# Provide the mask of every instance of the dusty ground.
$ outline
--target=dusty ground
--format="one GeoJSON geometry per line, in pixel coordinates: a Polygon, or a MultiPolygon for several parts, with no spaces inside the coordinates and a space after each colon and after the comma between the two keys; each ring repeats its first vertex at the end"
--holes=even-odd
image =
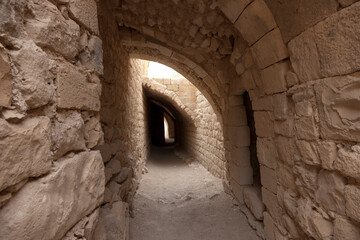
{"type": "Polygon", "coordinates": [[[224,193],[221,180],[213,176],[203,167],[197,163],[186,164],[176,156],[170,148],[159,150],[154,150],[147,167],[149,172],[143,176],[138,192],[135,198],[134,209],[134,218],[131,219],[130,226],[130,236],[131,240],[257,240],[259,239],[248,224],[245,215],[243,215],[236,203],[230,196],[224,193]]]}

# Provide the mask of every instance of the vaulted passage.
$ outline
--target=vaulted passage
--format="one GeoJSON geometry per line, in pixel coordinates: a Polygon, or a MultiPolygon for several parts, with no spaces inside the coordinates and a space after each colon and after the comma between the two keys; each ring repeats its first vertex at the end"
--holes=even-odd
{"type": "Polygon", "coordinates": [[[0,5],[0,238],[5,240],[146,239],[265,239],[274,240],[293,239],[360,240],[360,99],[360,1],[354,0],[287,1],[283,0],[1,0],[0,5]],[[157,62],[173,69],[156,70],[157,62]],[[157,165],[155,159],[164,159],[168,166],[157,165]],[[159,216],[154,222],[150,216],[159,216]]]}

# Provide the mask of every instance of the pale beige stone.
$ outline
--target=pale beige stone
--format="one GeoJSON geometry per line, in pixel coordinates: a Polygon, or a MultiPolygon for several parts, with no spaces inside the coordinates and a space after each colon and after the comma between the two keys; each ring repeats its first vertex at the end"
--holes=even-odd
{"type": "Polygon", "coordinates": [[[231,146],[231,154],[230,154],[232,162],[240,167],[250,167],[250,149],[247,147],[237,147],[233,146],[232,148],[231,146]]]}
{"type": "Polygon", "coordinates": [[[240,167],[230,162],[229,171],[231,178],[238,184],[242,186],[249,185],[251,185],[253,182],[253,169],[250,167],[240,167]]]}
{"type": "Polygon", "coordinates": [[[360,190],[358,186],[352,185],[347,185],[345,188],[345,196],[346,206],[345,204],[346,211],[346,215],[358,222],[360,222],[360,210],[359,206],[360,198],[360,190]]]}
{"type": "Polygon", "coordinates": [[[282,63],[277,63],[262,70],[261,73],[262,85],[266,94],[272,94],[286,91],[287,89],[287,85],[285,77],[287,72],[288,72],[289,66],[288,62],[280,62],[282,63]]]}
{"type": "Polygon", "coordinates": [[[55,88],[54,84],[56,65],[54,61],[49,59],[46,53],[43,51],[31,41],[23,42],[22,48],[17,51],[11,51],[10,54],[12,60],[17,69],[14,73],[14,80],[13,84],[14,94],[13,100],[20,109],[25,110],[41,107],[51,102],[55,93],[55,88]]]}
{"type": "Polygon", "coordinates": [[[274,221],[268,212],[264,212],[264,230],[266,235],[269,240],[276,240],[275,234],[276,228],[274,221]]]}
{"type": "Polygon", "coordinates": [[[242,126],[240,127],[228,127],[229,131],[229,140],[237,147],[246,147],[250,145],[250,130],[248,126],[242,126]]]}
{"type": "Polygon", "coordinates": [[[218,5],[220,9],[231,22],[234,23],[238,18],[244,9],[247,5],[247,4],[251,2],[253,0],[220,0],[218,4],[218,5]]]}
{"type": "Polygon", "coordinates": [[[360,4],[359,2],[337,12],[318,24],[314,26],[315,39],[314,39],[318,50],[322,75],[325,77],[342,75],[354,72],[360,70],[360,60],[358,56],[360,52],[360,47],[358,43],[358,39],[360,35],[360,31],[357,27],[360,23],[360,17],[358,13],[360,10],[360,4]]]}
{"type": "Polygon", "coordinates": [[[246,205],[257,220],[261,220],[263,219],[264,205],[262,202],[260,189],[259,189],[255,187],[247,187],[243,189],[244,201],[246,205]]]}
{"type": "Polygon", "coordinates": [[[51,143],[50,136],[50,128],[51,126],[49,118],[45,117],[39,117],[35,118],[30,118],[25,120],[19,124],[9,124],[5,123],[3,130],[9,129],[2,134],[0,133],[0,149],[2,149],[0,152],[0,191],[29,177],[38,177],[50,171],[51,167],[51,160],[50,147],[51,143]]]}
{"type": "Polygon", "coordinates": [[[276,194],[277,190],[277,176],[276,171],[265,166],[261,165],[260,168],[261,183],[263,187],[275,194],[276,194]]]}
{"type": "Polygon", "coordinates": [[[276,175],[278,184],[279,184],[287,188],[288,189],[296,189],[295,178],[294,174],[292,170],[292,167],[290,167],[286,164],[279,163],[277,164],[276,175]]]}
{"type": "Polygon", "coordinates": [[[302,102],[297,102],[295,105],[295,111],[298,116],[304,117],[308,117],[313,116],[314,112],[313,111],[312,103],[309,101],[300,101],[302,102]]]}
{"type": "Polygon", "coordinates": [[[291,166],[293,166],[295,162],[295,155],[298,154],[297,148],[296,147],[295,140],[293,139],[280,136],[277,136],[275,139],[276,145],[277,151],[278,149],[279,159],[282,161],[286,163],[291,166]]]}
{"type": "Polygon", "coordinates": [[[32,38],[37,45],[45,47],[50,49],[63,55],[64,57],[72,59],[77,55],[79,47],[80,28],[73,20],[69,19],[65,19],[55,5],[54,5],[48,1],[42,1],[32,4],[32,8],[34,12],[34,18],[27,19],[25,26],[27,34],[32,38]]]}
{"type": "Polygon", "coordinates": [[[254,114],[255,125],[256,131],[257,136],[262,137],[270,137],[274,136],[274,132],[273,117],[271,113],[270,112],[260,111],[255,111],[254,114]]]}
{"type": "Polygon", "coordinates": [[[288,71],[286,75],[286,80],[289,88],[290,87],[298,84],[299,82],[297,75],[292,71],[288,71]]]}
{"type": "Polygon", "coordinates": [[[316,193],[317,185],[318,173],[316,168],[303,164],[298,164],[293,167],[293,170],[295,174],[296,178],[296,185],[299,192],[302,196],[312,196],[316,193]]]}
{"type": "Polygon", "coordinates": [[[273,15],[282,33],[284,41],[287,42],[297,36],[304,31],[318,22],[335,13],[338,11],[338,5],[336,0],[321,0],[313,1],[303,0],[295,1],[279,0],[275,1],[269,0],[265,0],[273,15]]]}
{"type": "Polygon", "coordinates": [[[360,74],[358,73],[351,75],[324,79],[315,84],[316,98],[319,106],[320,124],[321,135],[323,139],[343,140],[356,141],[356,142],[360,141],[360,123],[358,120],[358,106],[360,86],[360,74]]]}
{"type": "Polygon", "coordinates": [[[235,26],[240,32],[246,41],[251,45],[263,36],[272,29],[276,27],[276,23],[269,9],[266,4],[263,0],[255,0],[246,8],[235,23],[235,26]]]}
{"type": "Polygon", "coordinates": [[[281,36],[280,30],[277,28],[268,33],[251,47],[255,60],[260,68],[263,69],[275,63],[288,57],[289,55],[287,48],[284,43],[281,36]]]}
{"type": "Polygon", "coordinates": [[[276,166],[278,156],[277,151],[274,140],[270,138],[257,138],[257,153],[259,161],[259,163],[268,167],[272,169],[275,169],[277,165],[276,166]]]}
{"type": "Polygon", "coordinates": [[[67,63],[63,62],[59,63],[59,67],[57,81],[57,103],[59,108],[70,109],[88,110],[95,111],[99,111],[100,107],[100,101],[101,87],[99,82],[93,83],[88,82],[87,77],[84,73],[78,70],[74,65],[67,63]]]}
{"type": "Polygon", "coordinates": [[[301,154],[303,162],[309,165],[320,165],[320,160],[319,156],[318,147],[317,143],[313,142],[303,141],[304,140],[300,140],[296,141],[296,143],[297,146],[300,154],[301,154]]]}
{"type": "Polygon", "coordinates": [[[100,214],[100,218],[97,225],[93,236],[94,240],[117,239],[129,239],[129,207],[127,203],[118,201],[111,204],[108,204],[101,208],[100,214]]]}
{"type": "Polygon", "coordinates": [[[85,135],[86,147],[91,149],[92,148],[103,143],[103,139],[104,135],[102,130],[100,121],[99,117],[95,116],[84,116],[84,123],[85,121],[84,127],[85,135]]]}
{"type": "Polygon", "coordinates": [[[73,111],[68,112],[58,113],[52,129],[52,149],[54,152],[54,158],[57,159],[67,153],[71,151],[85,150],[86,146],[85,147],[84,130],[84,122],[82,118],[80,113],[73,111]]]}
{"type": "Polygon", "coordinates": [[[273,96],[265,96],[265,97],[254,99],[256,100],[252,100],[252,110],[257,111],[273,111],[274,106],[273,101],[273,96]]]}
{"type": "Polygon", "coordinates": [[[322,75],[321,76],[319,57],[317,48],[316,44],[314,40],[314,29],[309,29],[301,34],[290,41],[288,45],[291,63],[293,68],[299,79],[301,83],[302,82],[310,81],[315,79],[319,79],[322,75]]]}
{"type": "Polygon", "coordinates": [[[93,211],[102,202],[104,191],[104,169],[100,153],[93,151],[80,153],[71,158],[66,158],[59,161],[55,164],[54,172],[42,178],[27,183],[0,211],[0,231],[5,239],[61,239],[69,229],[85,216],[93,211]],[[16,214],[20,212],[25,214],[16,214]]]}
{"type": "Polygon", "coordinates": [[[303,231],[308,234],[312,237],[316,239],[330,239],[333,233],[333,224],[329,221],[324,218],[321,213],[318,212],[314,204],[308,199],[300,199],[298,202],[297,220],[303,231]]]}
{"type": "Polygon", "coordinates": [[[285,92],[281,94],[278,94],[274,95],[274,114],[275,120],[280,120],[282,121],[287,119],[291,112],[290,106],[290,102],[285,92]]]}
{"type": "Polygon", "coordinates": [[[295,120],[295,127],[297,135],[299,139],[310,140],[314,140],[318,139],[319,135],[319,134],[315,121],[313,117],[302,117],[302,118],[295,120]]]}
{"type": "Polygon", "coordinates": [[[86,48],[81,53],[79,57],[80,59],[81,64],[87,68],[87,69],[94,70],[99,74],[101,75],[104,73],[103,70],[103,55],[102,42],[100,38],[96,36],[91,36],[89,39],[88,43],[86,44],[86,48]]]}
{"type": "Polygon", "coordinates": [[[4,47],[0,43],[0,106],[4,107],[8,107],[11,105],[12,91],[12,83],[11,85],[12,77],[11,68],[8,55],[4,47]]]}
{"type": "Polygon", "coordinates": [[[341,217],[337,217],[334,222],[334,240],[355,240],[360,239],[360,228],[357,224],[346,219],[341,217]]]}
{"type": "Polygon", "coordinates": [[[247,118],[245,108],[244,106],[238,106],[234,107],[230,107],[228,111],[228,122],[229,126],[240,127],[238,126],[243,126],[247,125],[247,118]]]}
{"type": "Polygon", "coordinates": [[[338,154],[336,159],[334,163],[333,164],[334,169],[341,171],[345,175],[356,179],[360,179],[360,152],[356,147],[354,148],[353,146],[352,150],[347,150],[343,148],[338,151],[338,154]]]}
{"type": "Polygon", "coordinates": [[[323,168],[330,170],[334,169],[334,167],[333,165],[336,159],[337,155],[337,148],[335,143],[330,141],[324,141],[319,144],[319,155],[321,160],[321,164],[323,168]]]}
{"type": "Polygon", "coordinates": [[[14,110],[6,109],[1,112],[3,117],[4,117],[5,120],[15,122],[19,122],[19,121],[24,119],[25,118],[25,114],[20,112],[16,110],[14,110]]]}
{"type": "Polygon", "coordinates": [[[290,138],[295,136],[295,122],[293,117],[289,116],[285,121],[275,121],[274,124],[274,132],[279,135],[290,138]]]}
{"type": "Polygon", "coordinates": [[[82,24],[86,26],[89,30],[96,34],[99,34],[98,20],[97,13],[97,5],[95,1],[93,0],[70,0],[69,3],[69,11],[72,16],[78,21],[82,24]]]}
{"type": "Polygon", "coordinates": [[[338,214],[345,215],[345,205],[344,192],[346,181],[346,179],[336,172],[330,172],[325,170],[321,170],[318,176],[318,188],[315,196],[317,202],[321,204],[326,210],[331,211],[337,212],[338,214]]]}

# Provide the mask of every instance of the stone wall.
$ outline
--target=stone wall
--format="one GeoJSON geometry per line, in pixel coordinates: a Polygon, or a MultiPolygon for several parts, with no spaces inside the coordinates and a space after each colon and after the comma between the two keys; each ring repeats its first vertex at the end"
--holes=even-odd
{"type": "MultiPolygon", "coordinates": [[[[79,1],[19,1],[7,0],[0,3],[0,122],[0,230],[2,239],[60,239],[72,228],[76,225],[77,235],[88,238],[92,235],[104,194],[105,188],[104,166],[100,153],[93,148],[104,141],[99,120],[101,86],[99,76],[103,75],[102,56],[102,42],[99,37],[95,2],[89,1],[84,10],[79,1]]],[[[68,237],[74,237],[73,233],[69,231],[68,237]]]]}

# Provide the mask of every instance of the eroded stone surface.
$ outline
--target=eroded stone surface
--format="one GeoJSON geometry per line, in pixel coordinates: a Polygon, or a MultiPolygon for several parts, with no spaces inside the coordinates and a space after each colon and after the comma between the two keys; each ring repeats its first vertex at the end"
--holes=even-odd
{"type": "Polygon", "coordinates": [[[0,231],[4,239],[61,239],[65,234],[72,227],[82,218],[93,211],[102,201],[104,190],[104,170],[100,152],[93,152],[85,152],[78,154],[73,157],[62,159],[55,164],[54,171],[45,177],[30,182],[23,187],[0,211],[0,231]],[[20,212],[24,214],[15,214],[20,212]]]}
{"type": "Polygon", "coordinates": [[[59,63],[59,67],[57,81],[57,103],[59,108],[70,109],[88,110],[95,111],[99,111],[100,107],[100,100],[101,88],[99,80],[95,78],[95,82],[91,82],[86,75],[71,64],[63,62],[59,63]]]}
{"type": "Polygon", "coordinates": [[[10,68],[9,58],[7,53],[4,47],[0,44],[0,106],[7,107],[11,106],[12,88],[12,82],[11,84],[12,79],[11,66],[10,68]]]}
{"type": "Polygon", "coordinates": [[[56,159],[62,156],[70,151],[77,151],[85,149],[84,130],[84,122],[82,118],[80,113],[72,111],[68,112],[58,113],[56,116],[56,120],[53,127],[52,132],[52,148],[54,152],[54,158],[56,159]]]}
{"type": "Polygon", "coordinates": [[[33,12],[33,17],[28,19],[25,24],[25,29],[27,33],[34,41],[37,45],[43,47],[52,49],[52,50],[61,54],[65,57],[72,59],[77,55],[79,46],[80,28],[73,20],[69,19],[65,19],[62,15],[58,10],[57,7],[48,1],[36,1],[31,5],[33,12]]]}
{"type": "Polygon", "coordinates": [[[0,125],[2,129],[0,132],[0,148],[2,149],[0,152],[0,191],[29,177],[37,177],[50,171],[51,167],[51,160],[50,147],[51,143],[50,136],[50,120],[46,117],[39,117],[25,120],[19,124],[9,124],[0,119],[0,125]]]}
{"type": "Polygon", "coordinates": [[[100,33],[99,32],[98,25],[97,10],[97,6],[95,1],[93,0],[70,0],[69,3],[69,10],[70,12],[74,17],[76,19],[82,24],[86,26],[89,29],[96,34],[100,33]]]}

